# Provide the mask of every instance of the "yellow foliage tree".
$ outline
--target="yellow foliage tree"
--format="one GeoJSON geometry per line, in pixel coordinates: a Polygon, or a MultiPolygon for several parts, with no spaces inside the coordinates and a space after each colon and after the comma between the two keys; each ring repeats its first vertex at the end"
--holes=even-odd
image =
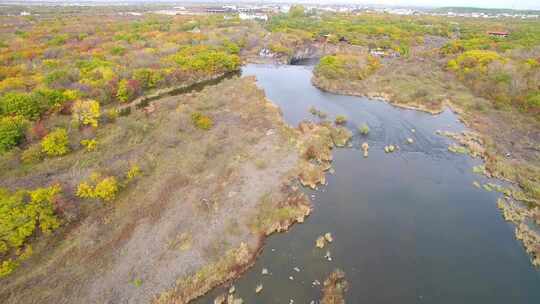
{"type": "Polygon", "coordinates": [[[99,173],[93,173],[90,177],[90,182],[84,182],[80,183],[77,189],[76,195],[81,198],[99,199],[104,201],[109,202],[114,200],[119,189],[119,184],[115,177],[107,177],[103,178],[99,173]]]}
{"type": "Polygon", "coordinates": [[[131,181],[141,174],[142,171],[138,165],[132,165],[126,174],[126,182],[130,182],[131,181]]]}
{"type": "Polygon", "coordinates": [[[98,122],[100,115],[100,106],[98,102],[94,100],[78,100],[74,103],[72,112],[73,118],[74,123],[78,124],[79,126],[84,125],[89,125],[93,127],[98,127],[98,122]]]}
{"type": "Polygon", "coordinates": [[[94,139],[85,139],[87,140],[82,140],[80,143],[85,147],[87,152],[92,152],[97,150],[98,146],[98,141],[94,139]]]}
{"type": "Polygon", "coordinates": [[[46,153],[49,156],[61,156],[66,154],[70,151],[67,132],[65,129],[60,128],[50,133],[44,137],[41,143],[42,152],[46,153]]]}

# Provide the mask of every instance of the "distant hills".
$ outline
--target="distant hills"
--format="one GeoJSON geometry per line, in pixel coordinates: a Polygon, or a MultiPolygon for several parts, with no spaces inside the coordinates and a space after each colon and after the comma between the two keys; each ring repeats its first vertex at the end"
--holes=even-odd
{"type": "Polygon", "coordinates": [[[540,10],[524,10],[514,9],[494,8],[490,8],[468,7],[442,7],[438,8],[434,8],[429,11],[443,13],[451,12],[460,14],[475,13],[498,14],[519,14],[536,15],[536,14],[540,15],[540,10]]]}

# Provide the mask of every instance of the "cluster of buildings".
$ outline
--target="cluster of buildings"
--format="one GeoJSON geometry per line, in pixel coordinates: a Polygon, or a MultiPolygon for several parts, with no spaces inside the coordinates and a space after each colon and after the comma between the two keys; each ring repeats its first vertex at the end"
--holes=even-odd
{"type": "Polygon", "coordinates": [[[270,14],[275,14],[281,12],[288,12],[290,5],[228,5],[216,6],[218,5],[200,6],[185,7],[179,6],[172,9],[155,11],[154,13],[170,15],[191,15],[214,14],[238,14],[239,18],[243,20],[258,20],[267,21],[270,14]]]}
{"type": "Polygon", "coordinates": [[[444,13],[431,13],[430,15],[438,16],[453,17],[481,18],[508,18],[531,19],[535,19],[540,17],[540,14],[511,13],[497,13],[475,12],[469,12],[465,13],[465,12],[461,13],[449,11],[444,13]]]}
{"type": "MultiPolygon", "coordinates": [[[[518,18],[525,19],[540,18],[539,14],[528,13],[517,11],[498,12],[496,11],[478,11],[470,10],[466,12],[455,12],[451,10],[446,11],[436,10],[429,8],[414,8],[382,7],[351,4],[305,4],[304,6],[307,11],[329,12],[342,13],[378,13],[398,15],[426,15],[452,17],[487,18],[518,18]]],[[[225,13],[234,14],[238,14],[241,19],[246,20],[268,20],[270,14],[283,13],[287,13],[292,5],[280,3],[278,4],[259,4],[217,5],[182,7],[174,7],[173,9],[156,11],[154,13],[171,15],[200,14],[220,14],[225,13]]]]}

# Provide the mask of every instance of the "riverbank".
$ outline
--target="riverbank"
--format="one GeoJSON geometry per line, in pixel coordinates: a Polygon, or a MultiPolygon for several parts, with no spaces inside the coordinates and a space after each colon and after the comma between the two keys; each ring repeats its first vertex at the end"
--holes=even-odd
{"type": "MultiPolygon", "coordinates": [[[[327,78],[315,72],[312,79],[312,84],[324,91],[340,94],[366,97],[387,102],[395,106],[427,112],[435,115],[440,113],[447,107],[457,114],[462,122],[476,134],[475,139],[467,138],[467,133],[452,137],[473,156],[481,158],[486,163],[482,174],[510,182],[516,187],[510,191],[512,198],[527,202],[532,211],[524,220],[540,218],[540,165],[539,148],[536,143],[540,141],[540,123],[526,114],[510,109],[494,109],[487,100],[475,96],[455,79],[441,70],[437,65],[418,58],[394,59],[387,62],[372,75],[363,80],[349,81],[327,78]]],[[[528,250],[535,262],[540,256],[540,243],[537,250],[528,250]]]]}
{"type": "MultiPolygon", "coordinates": [[[[283,122],[279,109],[267,100],[262,90],[256,87],[254,77],[226,79],[216,85],[207,86],[201,91],[165,97],[153,102],[153,112],[133,111],[130,115],[118,117],[114,124],[104,124],[94,135],[100,146],[93,152],[78,150],[61,157],[46,159],[32,167],[32,172],[20,173],[20,164],[14,163],[4,168],[2,185],[15,187],[59,183],[62,187],[65,214],[71,217],[52,237],[44,236],[32,243],[33,255],[22,263],[18,269],[1,281],[0,298],[3,303],[40,302],[106,302],[118,298],[136,303],[145,303],[170,290],[177,280],[192,287],[179,294],[173,291],[160,298],[166,302],[189,301],[218,284],[231,279],[249,267],[262,246],[264,237],[276,231],[284,231],[295,222],[301,222],[310,212],[309,200],[299,191],[296,180],[303,168],[299,165],[305,162],[305,145],[316,132],[305,132],[291,128],[283,122]],[[142,172],[134,185],[124,188],[114,202],[85,201],[75,195],[78,183],[97,171],[104,176],[120,176],[132,165],[137,165],[142,172]],[[192,113],[202,113],[213,121],[209,130],[200,129],[192,123],[192,113]],[[202,274],[213,267],[223,270],[206,277],[202,274]]],[[[328,168],[317,165],[316,158],[311,160],[321,172],[328,168]]],[[[331,125],[317,130],[327,130],[331,125]]]]}

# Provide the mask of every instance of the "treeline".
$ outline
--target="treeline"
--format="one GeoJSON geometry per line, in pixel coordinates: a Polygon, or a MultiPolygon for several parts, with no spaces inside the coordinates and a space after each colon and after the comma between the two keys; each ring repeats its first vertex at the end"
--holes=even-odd
{"type": "MultiPolygon", "coordinates": [[[[500,19],[449,18],[426,16],[399,16],[384,14],[352,14],[318,13],[304,10],[302,6],[294,6],[288,14],[280,14],[272,18],[268,24],[268,28],[279,41],[281,52],[286,52],[286,46],[294,45],[294,41],[318,40],[333,44],[344,43],[393,52],[403,58],[407,58],[412,54],[412,50],[418,50],[418,56],[424,56],[423,60],[435,60],[441,68],[454,74],[477,95],[489,99],[497,109],[516,109],[540,118],[540,22],[536,20],[500,19]],[[438,37],[438,41],[448,40],[446,44],[438,45],[429,37],[438,37]],[[493,32],[509,33],[507,36],[493,34],[493,32]],[[438,53],[426,52],[431,49],[439,49],[438,53]]],[[[319,75],[332,79],[364,79],[375,69],[371,68],[366,69],[364,64],[359,64],[358,58],[349,54],[340,54],[323,58],[316,70],[319,75]]],[[[401,59],[397,59],[390,64],[399,64],[401,59]]]]}
{"type": "Polygon", "coordinates": [[[341,40],[354,45],[395,50],[403,55],[408,55],[410,48],[416,45],[423,44],[425,35],[430,35],[450,37],[456,26],[439,18],[429,17],[418,18],[404,17],[380,14],[363,14],[359,15],[351,14],[323,13],[315,13],[305,12],[302,6],[296,6],[287,14],[281,14],[271,18],[267,28],[274,33],[286,33],[297,36],[299,40],[308,37],[315,39],[325,36],[330,43],[337,43],[341,40]]]}

